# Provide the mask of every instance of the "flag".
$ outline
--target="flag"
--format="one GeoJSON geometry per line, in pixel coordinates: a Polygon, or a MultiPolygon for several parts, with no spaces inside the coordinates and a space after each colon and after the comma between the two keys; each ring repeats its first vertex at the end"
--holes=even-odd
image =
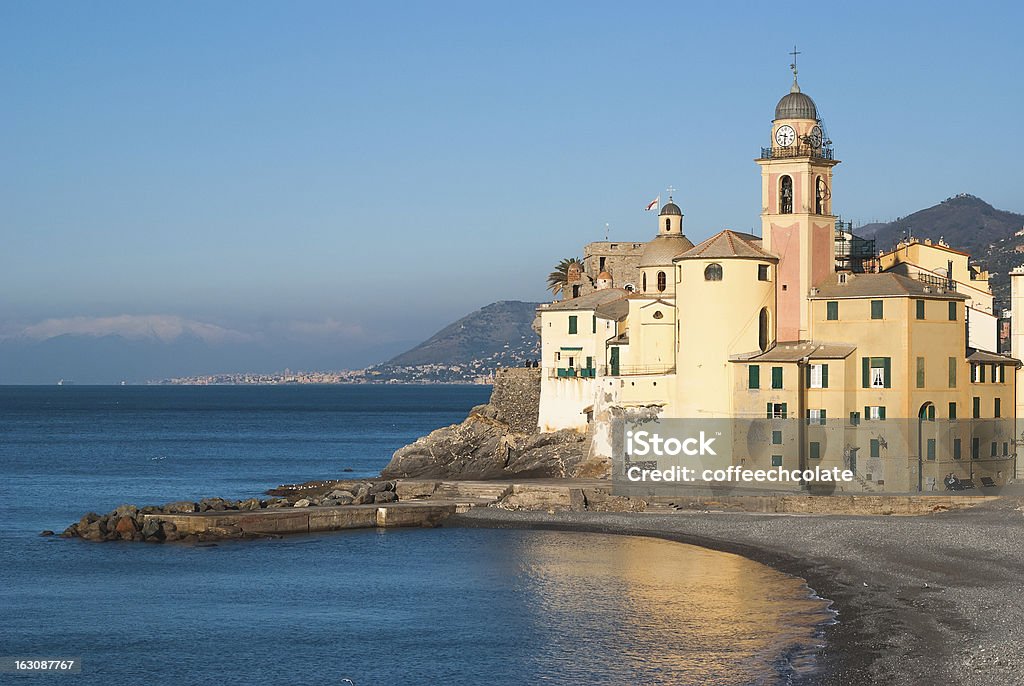
{"type": "Polygon", "coordinates": [[[655,199],[646,206],[645,211],[650,211],[657,208],[660,204],[660,193],[655,199]]]}

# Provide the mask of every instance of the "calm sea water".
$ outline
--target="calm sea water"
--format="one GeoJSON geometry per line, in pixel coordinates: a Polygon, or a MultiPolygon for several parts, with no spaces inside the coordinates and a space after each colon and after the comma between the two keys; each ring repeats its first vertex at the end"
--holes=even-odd
{"type": "Polygon", "coordinates": [[[821,602],[810,598],[800,582],[742,558],[662,541],[591,534],[456,529],[364,531],[202,547],[132,544],[97,544],[37,537],[42,528],[61,530],[88,510],[105,512],[122,503],[151,504],[206,496],[249,497],[279,483],[376,474],[396,448],[442,425],[462,420],[469,408],[486,400],[489,389],[481,387],[71,387],[0,387],[0,468],[6,488],[0,503],[0,656],[80,657],[84,671],[76,676],[24,677],[80,684],[340,684],[347,676],[359,686],[374,684],[774,684],[814,669],[805,659],[785,660],[815,641],[811,627],[825,617],[821,602]]]}

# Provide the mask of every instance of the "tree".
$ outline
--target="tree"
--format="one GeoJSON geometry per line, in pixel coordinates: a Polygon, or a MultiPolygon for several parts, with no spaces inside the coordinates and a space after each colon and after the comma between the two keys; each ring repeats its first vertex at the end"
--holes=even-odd
{"type": "Polygon", "coordinates": [[[582,261],[578,258],[572,258],[564,258],[557,264],[554,271],[550,273],[547,280],[548,284],[547,287],[556,297],[560,295],[568,281],[568,272],[571,266],[576,265],[582,273],[583,267],[582,261]]]}

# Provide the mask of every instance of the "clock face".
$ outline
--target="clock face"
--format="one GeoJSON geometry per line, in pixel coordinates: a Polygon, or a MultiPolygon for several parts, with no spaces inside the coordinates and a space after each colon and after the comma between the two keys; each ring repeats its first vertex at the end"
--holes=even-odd
{"type": "Polygon", "coordinates": [[[793,144],[796,137],[794,129],[788,125],[782,125],[776,132],[775,139],[777,144],[782,147],[787,147],[793,144]]]}
{"type": "Polygon", "coordinates": [[[809,135],[810,143],[814,148],[818,148],[822,145],[823,133],[820,127],[816,125],[812,129],[809,135]]]}

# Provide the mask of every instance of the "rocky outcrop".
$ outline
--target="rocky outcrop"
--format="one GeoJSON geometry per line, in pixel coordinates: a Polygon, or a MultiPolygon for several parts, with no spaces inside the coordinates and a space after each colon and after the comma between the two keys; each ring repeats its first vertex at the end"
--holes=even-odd
{"type": "MultiPolygon", "coordinates": [[[[320,482],[291,487],[281,487],[284,496],[267,499],[252,498],[236,501],[219,498],[205,498],[197,502],[180,501],[158,506],[139,507],[132,505],[123,505],[104,515],[91,512],[66,528],[60,536],[64,538],[79,538],[90,541],[183,542],[199,542],[212,540],[253,537],[237,527],[209,527],[203,535],[181,536],[173,522],[162,520],[158,515],[174,515],[209,512],[236,511],[257,511],[263,509],[329,507],[398,502],[395,481],[365,482],[320,482]]],[[[42,535],[52,535],[52,531],[42,535]]]]}
{"type": "MultiPolygon", "coordinates": [[[[589,441],[585,435],[569,430],[543,434],[516,432],[501,411],[491,403],[473,409],[462,423],[438,429],[395,452],[391,461],[380,475],[385,478],[429,478],[479,480],[510,478],[602,477],[608,474],[608,465],[602,461],[588,460],[589,441]]],[[[521,416],[517,416],[516,423],[522,424],[521,416]]]]}

